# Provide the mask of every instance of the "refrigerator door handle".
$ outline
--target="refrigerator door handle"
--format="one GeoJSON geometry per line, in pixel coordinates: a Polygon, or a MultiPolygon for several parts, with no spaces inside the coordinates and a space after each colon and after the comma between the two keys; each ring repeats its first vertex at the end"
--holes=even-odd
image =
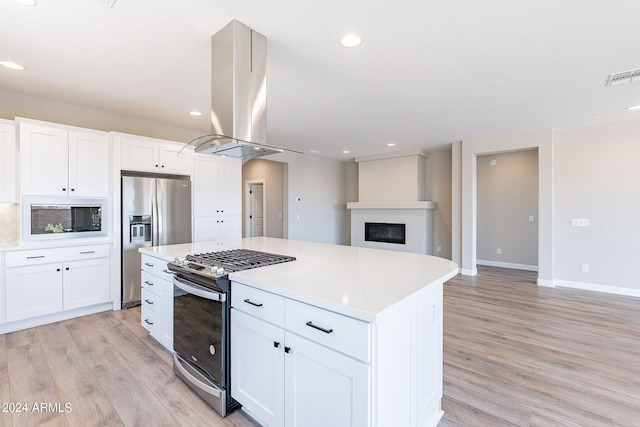
{"type": "Polygon", "coordinates": [[[156,246],[160,244],[159,237],[159,219],[157,199],[157,194],[153,194],[151,202],[152,208],[152,236],[151,245],[156,246]]]}

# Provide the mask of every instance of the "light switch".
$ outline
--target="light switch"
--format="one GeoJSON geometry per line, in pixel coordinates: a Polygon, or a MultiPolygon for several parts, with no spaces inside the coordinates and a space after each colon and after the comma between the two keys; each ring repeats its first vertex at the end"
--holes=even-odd
{"type": "Polygon", "coordinates": [[[534,222],[534,216],[532,215],[528,217],[529,222],[534,222]]]}
{"type": "Polygon", "coordinates": [[[589,227],[589,219],[571,219],[571,226],[574,227],[589,227]]]}

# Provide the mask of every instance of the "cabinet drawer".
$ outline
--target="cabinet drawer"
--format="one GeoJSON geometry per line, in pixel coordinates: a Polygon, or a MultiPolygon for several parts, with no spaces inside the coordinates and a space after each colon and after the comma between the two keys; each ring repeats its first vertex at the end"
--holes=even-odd
{"type": "Polygon", "coordinates": [[[143,307],[155,312],[159,315],[162,314],[163,304],[163,300],[160,296],[146,288],[143,288],[141,296],[142,302],[143,307]]]}
{"type": "Polygon", "coordinates": [[[292,300],[285,300],[285,328],[290,331],[316,342],[366,362],[370,361],[370,341],[371,329],[370,324],[339,314],[292,300]]]}
{"type": "Polygon", "coordinates": [[[159,296],[162,295],[163,289],[164,288],[169,285],[173,286],[171,281],[159,277],[147,271],[143,271],[141,275],[141,286],[142,288],[152,292],[159,296]]]}
{"type": "Polygon", "coordinates": [[[43,264],[57,262],[63,262],[64,256],[59,249],[35,249],[26,251],[6,252],[6,267],[26,266],[28,265],[43,264]]]}
{"type": "Polygon", "coordinates": [[[84,259],[110,257],[110,245],[89,245],[87,246],[61,247],[57,248],[35,249],[23,251],[8,252],[6,255],[6,266],[11,267],[50,263],[55,262],[74,261],[84,259]]]}
{"type": "Polygon", "coordinates": [[[74,260],[96,258],[101,258],[110,256],[111,245],[91,245],[87,246],[69,247],[59,249],[63,255],[65,260],[74,260]]]}
{"type": "Polygon", "coordinates": [[[159,337],[162,329],[161,324],[161,316],[148,308],[144,305],[142,305],[141,310],[141,325],[150,332],[151,335],[155,337],[159,337]]]}
{"type": "Polygon", "coordinates": [[[232,307],[274,324],[281,327],[284,326],[284,298],[280,296],[248,286],[233,282],[232,285],[231,299],[232,307]]]}
{"type": "Polygon", "coordinates": [[[146,255],[143,254],[141,260],[141,267],[143,271],[152,273],[160,278],[171,281],[172,275],[168,270],[167,266],[168,262],[162,259],[146,255]]]}

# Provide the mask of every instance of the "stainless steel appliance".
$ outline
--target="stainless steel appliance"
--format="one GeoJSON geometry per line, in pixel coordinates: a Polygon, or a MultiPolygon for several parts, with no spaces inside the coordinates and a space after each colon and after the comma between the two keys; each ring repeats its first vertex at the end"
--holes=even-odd
{"type": "Polygon", "coordinates": [[[105,217],[108,207],[107,199],[85,199],[25,197],[23,201],[23,237],[24,241],[41,240],[54,240],[62,238],[95,237],[107,236],[106,224],[108,223],[105,217]]]}
{"type": "Polygon", "coordinates": [[[126,308],[139,305],[141,297],[140,270],[141,256],[138,251],[139,247],[166,245],[192,242],[191,222],[191,184],[188,176],[178,176],[126,173],[122,177],[122,308],[126,308]]]}
{"type": "Polygon", "coordinates": [[[242,249],[235,249],[187,256],[169,263],[168,268],[174,275],[174,372],[179,377],[222,416],[241,406],[229,396],[230,387],[230,322],[230,285],[228,274],[232,272],[287,262],[294,261],[294,257],[242,249]]]}

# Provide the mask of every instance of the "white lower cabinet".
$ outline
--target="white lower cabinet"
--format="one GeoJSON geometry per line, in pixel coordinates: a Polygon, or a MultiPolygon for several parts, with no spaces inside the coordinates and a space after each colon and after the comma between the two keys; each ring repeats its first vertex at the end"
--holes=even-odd
{"type": "Polygon", "coordinates": [[[242,238],[242,217],[239,215],[229,216],[212,216],[194,217],[193,222],[193,242],[202,242],[223,240],[238,239],[242,238]]]}
{"type": "MultiPolygon", "coordinates": [[[[366,426],[370,424],[370,364],[318,343],[314,338],[334,334],[338,341],[351,335],[351,322],[355,322],[356,329],[365,324],[364,333],[369,334],[368,324],[333,313],[239,284],[232,283],[231,343],[231,395],[243,405],[244,409],[265,426],[309,427],[340,426],[366,426]],[[297,305],[309,307],[307,321],[322,329],[303,324],[309,331],[301,336],[290,331],[297,328],[297,318],[286,318],[285,313],[296,312],[288,306],[300,309],[297,305]],[[327,313],[328,317],[323,319],[317,316],[327,313]],[[338,322],[347,319],[343,325],[338,322]]],[[[368,358],[368,348],[364,355],[368,358]]]]}
{"type": "Polygon", "coordinates": [[[50,264],[10,268],[6,269],[6,321],[11,322],[62,311],[63,307],[63,281],[62,264],[50,264]]]}
{"type": "Polygon", "coordinates": [[[5,291],[6,319],[7,323],[36,318],[42,316],[93,306],[111,301],[110,270],[110,245],[89,246],[39,249],[6,253],[5,291]]]}
{"type": "Polygon", "coordinates": [[[170,351],[173,351],[173,290],[174,288],[171,275],[166,268],[167,262],[162,259],[143,254],[141,263],[142,265],[141,287],[142,285],[141,300],[141,325],[149,331],[150,335],[170,351]]]}

